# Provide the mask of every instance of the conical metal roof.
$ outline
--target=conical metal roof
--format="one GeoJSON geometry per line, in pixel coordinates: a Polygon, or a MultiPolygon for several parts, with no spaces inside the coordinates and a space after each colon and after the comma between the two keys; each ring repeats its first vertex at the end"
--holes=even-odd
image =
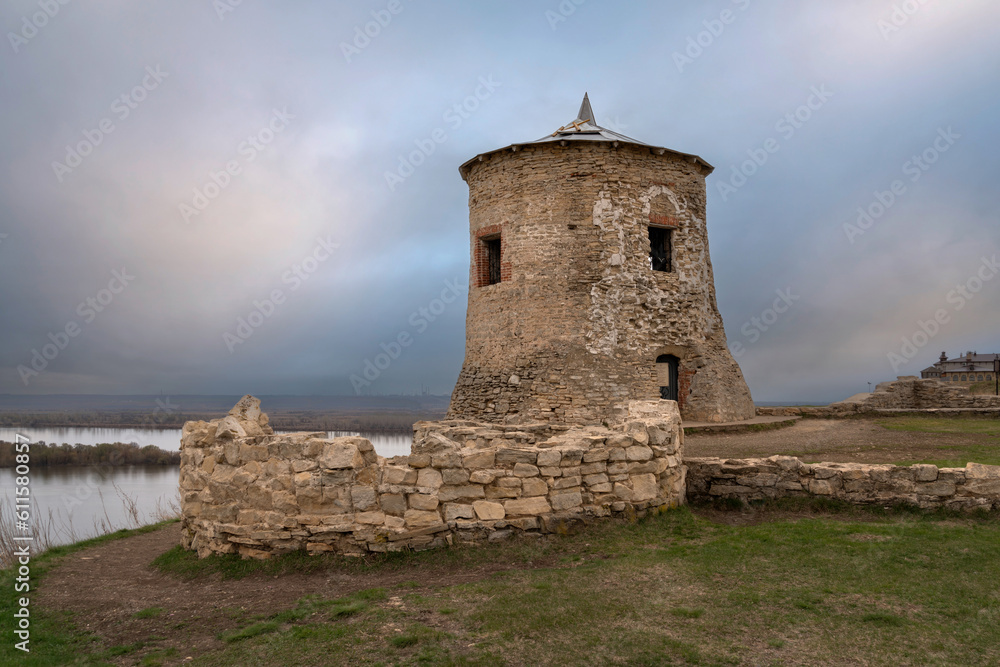
{"type": "Polygon", "coordinates": [[[552,133],[534,141],[518,143],[478,155],[460,166],[460,172],[464,179],[471,164],[482,160],[488,155],[507,150],[517,150],[517,147],[543,143],[575,141],[619,142],[647,147],[660,154],[669,153],[687,158],[706,167],[710,174],[715,168],[697,156],[683,153],[669,149],[654,146],[600,126],[597,122],[587,93],[585,93],[580,109],[575,119],[557,129],[552,133]]]}
{"type": "Polygon", "coordinates": [[[542,143],[552,141],[572,140],[577,141],[618,141],[631,143],[639,145],[649,145],[642,142],[598,125],[587,93],[585,93],[581,106],[576,118],[569,123],[559,128],[555,132],[530,143],[542,143]]]}

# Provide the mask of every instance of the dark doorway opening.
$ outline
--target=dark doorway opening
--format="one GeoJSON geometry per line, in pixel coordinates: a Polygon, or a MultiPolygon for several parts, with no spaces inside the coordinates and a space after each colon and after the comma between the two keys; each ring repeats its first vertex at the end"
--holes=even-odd
{"type": "Polygon", "coordinates": [[[660,386],[660,395],[661,399],[677,401],[679,396],[678,385],[679,358],[672,355],[660,355],[656,360],[656,364],[657,380],[660,386]]]}

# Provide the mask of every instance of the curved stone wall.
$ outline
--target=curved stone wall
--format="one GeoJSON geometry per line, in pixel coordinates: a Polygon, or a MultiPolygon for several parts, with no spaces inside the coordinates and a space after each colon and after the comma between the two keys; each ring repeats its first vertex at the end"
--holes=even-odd
{"type": "Polygon", "coordinates": [[[629,406],[627,417],[615,428],[542,425],[502,426],[464,421],[422,422],[416,423],[412,455],[387,459],[378,456],[368,440],[358,437],[327,438],[325,433],[274,434],[254,397],[244,397],[225,419],[184,424],[181,470],[183,545],[203,556],[213,553],[233,553],[259,558],[299,549],[355,555],[503,538],[516,532],[539,533],[561,531],[594,518],[683,504],[685,485],[679,412],[674,401],[635,402],[629,406]]]}

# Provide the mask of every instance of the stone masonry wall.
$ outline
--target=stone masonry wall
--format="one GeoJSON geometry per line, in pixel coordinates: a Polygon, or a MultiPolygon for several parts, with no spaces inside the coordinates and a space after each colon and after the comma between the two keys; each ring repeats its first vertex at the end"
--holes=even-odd
{"type": "Polygon", "coordinates": [[[663,401],[630,404],[627,417],[617,428],[552,426],[547,424],[501,426],[465,421],[421,422],[414,426],[414,442],[411,455],[386,459],[378,456],[368,440],[358,437],[327,438],[325,433],[273,434],[256,398],[243,398],[225,419],[186,423],[183,430],[181,471],[183,545],[203,557],[211,553],[234,553],[257,558],[298,549],[354,555],[504,538],[516,532],[539,533],[559,531],[593,518],[683,504],[685,484],[680,419],[675,402],[663,401]]]}
{"type": "Polygon", "coordinates": [[[716,300],[706,223],[705,166],[684,156],[632,144],[604,142],[553,142],[494,152],[471,164],[463,174],[469,184],[471,262],[465,361],[454,390],[448,417],[509,424],[538,422],[596,424],[617,419],[616,410],[630,401],[659,398],[656,358],[667,353],[680,358],[680,410],[686,420],[731,422],[754,417],[754,406],[742,373],[730,354],[716,300]],[[672,272],[657,272],[650,268],[649,224],[672,229],[672,272]],[[483,239],[500,234],[502,246],[502,282],[488,286],[482,279],[483,239]]]}
{"type": "Polygon", "coordinates": [[[884,504],[905,503],[925,508],[943,507],[961,510],[1000,510],[1000,467],[968,463],[965,468],[939,468],[933,465],[896,466],[847,463],[829,463],[807,464],[797,458],[785,456],[773,456],[766,459],[747,459],[689,458],[684,461],[687,467],[687,494],[690,501],[729,498],[749,501],[792,496],[821,496],[859,504],[884,504]]]}
{"type": "Polygon", "coordinates": [[[878,384],[875,391],[859,401],[841,402],[822,407],[761,407],[756,410],[759,415],[774,416],[798,415],[824,417],[832,417],[887,410],[991,410],[1000,409],[1000,396],[969,394],[969,387],[933,379],[922,379],[911,376],[903,376],[894,381],[878,384]]]}

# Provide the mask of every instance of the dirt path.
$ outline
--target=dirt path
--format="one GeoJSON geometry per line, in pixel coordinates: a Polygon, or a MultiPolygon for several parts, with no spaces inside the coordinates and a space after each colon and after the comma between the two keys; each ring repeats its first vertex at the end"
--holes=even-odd
{"type": "MultiPolygon", "coordinates": [[[[176,662],[225,646],[217,637],[220,632],[247,625],[247,618],[256,614],[269,614],[293,607],[296,600],[313,593],[328,598],[338,598],[360,590],[378,587],[393,588],[404,582],[418,582],[409,592],[479,580],[499,571],[516,568],[510,564],[498,563],[456,571],[443,567],[402,563],[398,568],[369,573],[327,571],[311,574],[255,575],[222,581],[220,574],[189,581],[160,573],[149,566],[153,559],[180,543],[180,524],[172,524],[160,530],[112,542],[69,555],[42,580],[37,599],[40,605],[48,609],[74,612],[73,620],[79,628],[100,636],[106,648],[140,642],[163,649],[173,647],[179,651],[176,662]],[[166,611],[154,618],[136,619],[134,613],[152,607],[161,607],[166,611]]],[[[117,664],[132,665],[144,651],[118,658],[117,664]]]]}
{"type": "Polygon", "coordinates": [[[729,434],[688,434],[684,438],[685,456],[735,458],[767,457],[776,454],[797,456],[808,462],[828,461],[834,462],[889,463],[911,460],[947,459],[955,453],[948,448],[981,442],[988,443],[992,441],[990,437],[977,434],[940,434],[889,430],[872,421],[857,419],[834,420],[828,419],[803,419],[792,426],[778,430],[729,434]]]}

